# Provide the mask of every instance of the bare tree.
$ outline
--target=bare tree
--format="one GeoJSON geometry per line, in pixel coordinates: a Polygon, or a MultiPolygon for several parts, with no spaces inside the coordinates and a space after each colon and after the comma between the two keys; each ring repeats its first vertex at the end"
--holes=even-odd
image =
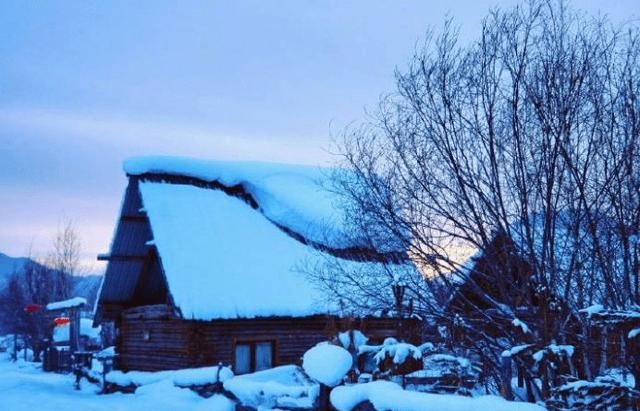
{"type": "Polygon", "coordinates": [[[25,343],[31,348],[34,354],[34,360],[39,361],[41,351],[44,347],[42,345],[43,339],[51,337],[51,331],[53,327],[49,318],[46,317],[44,310],[47,304],[52,301],[54,286],[56,280],[54,271],[50,268],[29,258],[29,262],[24,266],[22,275],[23,281],[22,285],[23,305],[22,312],[27,304],[35,304],[41,307],[37,312],[22,314],[24,325],[23,330],[25,343]]]}
{"type": "Polygon", "coordinates": [[[80,244],[78,236],[72,222],[68,221],[61,226],[59,226],[53,241],[52,250],[46,260],[46,265],[50,267],[53,271],[53,282],[50,297],[56,300],[61,300],[71,298],[71,276],[78,274],[80,259],[80,244]]]}
{"type": "Polygon", "coordinates": [[[35,361],[39,360],[42,349],[42,343],[45,338],[50,338],[53,325],[50,319],[43,311],[47,304],[56,301],[71,298],[72,276],[79,272],[79,263],[80,245],[76,231],[71,223],[67,221],[56,233],[52,246],[52,250],[46,258],[39,261],[28,252],[28,261],[24,267],[13,275],[6,293],[0,297],[0,308],[5,318],[5,323],[9,325],[13,333],[22,335],[25,342],[33,351],[35,361]],[[41,310],[29,313],[25,312],[25,307],[29,304],[40,306],[41,310]]]}
{"type": "MultiPolygon", "coordinates": [[[[377,243],[381,232],[387,233],[387,241],[402,244],[419,267],[429,267],[431,281],[416,287],[416,293],[428,291],[423,308],[426,314],[451,323],[450,313],[441,309],[445,302],[436,298],[456,290],[462,281],[479,297],[469,300],[456,322],[468,346],[475,348],[492,375],[500,379],[500,351],[517,344],[529,343],[541,345],[569,340],[575,331],[566,324],[579,318],[579,310],[596,302],[619,309],[638,303],[638,256],[639,188],[638,159],[640,92],[638,53],[639,32],[636,26],[614,27],[605,18],[591,19],[569,9],[565,2],[534,0],[512,10],[491,12],[484,21],[480,38],[468,46],[460,45],[452,21],[447,21],[441,35],[428,35],[424,47],[418,50],[407,69],[396,74],[397,92],[382,99],[377,115],[367,124],[346,130],[339,148],[345,170],[336,177],[338,189],[345,196],[352,225],[377,243]],[[485,271],[469,276],[470,267],[454,255],[461,249],[477,250],[480,255],[494,252],[496,237],[507,239],[498,254],[518,255],[530,269],[521,285],[512,267],[496,257],[488,271],[501,274],[487,279],[485,271]],[[526,308],[529,333],[523,335],[508,324],[522,324],[517,314],[526,308]],[[490,327],[499,320],[508,326],[490,327]],[[486,283],[491,283],[492,293],[486,293],[486,283]]],[[[330,285],[346,280],[367,289],[368,280],[341,275],[336,278],[320,278],[331,292],[348,299],[347,289],[330,285]]],[[[540,396],[548,397],[551,382],[546,379],[540,396]]],[[[583,344],[588,345],[588,324],[583,324],[583,344]]],[[[585,356],[583,374],[594,369],[585,356]]]]}

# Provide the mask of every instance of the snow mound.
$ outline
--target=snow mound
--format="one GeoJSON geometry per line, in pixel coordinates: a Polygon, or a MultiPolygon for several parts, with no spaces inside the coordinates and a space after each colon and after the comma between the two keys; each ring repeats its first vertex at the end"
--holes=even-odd
{"type": "Polygon", "coordinates": [[[121,386],[129,386],[134,385],[139,387],[164,381],[168,381],[171,385],[180,386],[205,385],[219,382],[223,382],[233,377],[233,372],[227,367],[222,367],[214,366],[212,367],[206,367],[176,370],[154,372],[136,371],[123,372],[117,370],[109,372],[106,376],[106,381],[121,386]]]}
{"type": "Polygon", "coordinates": [[[8,353],[0,353],[0,382],[1,404],[0,409],[8,411],[69,411],[73,410],[102,411],[124,411],[128,410],[165,411],[187,410],[192,411],[235,411],[235,403],[222,395],[214,395],[209,398],[203,398],[192,390],[174,386],[170,380],[139,388],[134,394],[115,393],[106,395],[97,395],[96,386],[83,380],[79,390],[75,390],[70,374],[43,373],[40,363],[9,362],[8,353]]]}
{"type": "Polygon", "coordinates": [[[303,367],[309,376],[323,384],[330,386],[337,386],[353,365],[353,359],[350,353],[342,347],[326,343],[322,343],[315,346],[306,352],[303,357],[303,367]]]}
{"type": "Polygon", "coordinates": [[[224,388],[232,393],[246,406],[263,409],[270,409],[275,407],[308,408],[312,407],[319,393],[319,386],[308,379],[300,368],[294,365],[285,365],[262,371],[243,375],[228,379],[224,383],[224,388]]]}
{"type": "Polygon", "coordinates": [[[400,394],[404,390],[398,385],[388,381],[381,380],[368,383],[337,387],[332,390],[330,396],[330,403],[339,411],[352,411],[354,407],[363,402],[368,400],[378,392],[393,396],[400,394]]]}
{"type": "Polygon", "coordinates": [[[473,410],[510,411],[544,411],[544,408],[534,404],[519,402],[510,402],[496,396],[467,397],[454,395],[430,394],[404,390],[399,386],[393,383],[384,381],[376,381],[369,383],[337,387],[331,393],[331,403],[339,411],[351,411],[354,406],[364,401],[370,401],[377,410],[410,411],[469,411],[473,410]]]}

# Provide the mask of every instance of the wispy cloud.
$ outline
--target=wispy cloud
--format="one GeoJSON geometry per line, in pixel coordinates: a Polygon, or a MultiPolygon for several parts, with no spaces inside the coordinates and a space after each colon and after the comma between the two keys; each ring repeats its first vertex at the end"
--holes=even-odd
{"type": "Polygon", "coordinates": [[[5,129],[43,133],[50,138],[65,139],[80,137],[114,145],[129,155],[144,153],[191,155],[225,159],[244,159],[318,164],[326,162],[329,157],[324,149],[328,138],[304,136],[286,138],[270,136],[232,136],[224,134],[205,126],[194,126],[171,122],[141,120],[116,117],[100,113],[89,113],[55,109],[12,107],[0,107],[0,129],[5,129]]]}
{"type": "Polygon", "coordinates": [[[3,224],[0,228],[0,251],[15,255],[24,255],[30,247],[36,256],[45,256],[50,245],[50,239],[60,221],[72,220],[77,228],[83,248],[83,263],[95,266],[95,254],[107,250],[125,182],[119,164],[128,156],[147,154],[185,155],[207,158],[238,160],[254,160],[321,164],[330,157],[321,147],[320,139],[271,138],[267,136],[228,136],[205,126],[188,126],[183,124],[124,118],[101,114],[65,110],[0,106],[0,135],[7,139],[0,146],[3,161],[0,165],[0,194],[4,201],[0,205],[3,224]]]}

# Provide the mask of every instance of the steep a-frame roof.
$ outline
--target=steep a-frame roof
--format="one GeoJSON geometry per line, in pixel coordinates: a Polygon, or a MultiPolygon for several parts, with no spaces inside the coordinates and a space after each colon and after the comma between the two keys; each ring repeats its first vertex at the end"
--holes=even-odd
{"type": "Polygon", "coordinates": [[[344,226],[338,197],[326,186],[330,171],[313,167],[258,163],[235,163],[163,157],[145,157],[125,161],[125,170],[130,180],[110,254],[109,263],[98,301],[98,313],[108,305],[130,306],[134,300],[146,304],[171,303],[182,317],[206,320],[218,318],[245,318],[271,316],[302,316],[327,313],[336,308],[308,280],[303,272],[328,263],[339,263],[343,269],[371,274],[378,270],[406,271],[410,265],[403,250],[375,249],[344,226]]]}

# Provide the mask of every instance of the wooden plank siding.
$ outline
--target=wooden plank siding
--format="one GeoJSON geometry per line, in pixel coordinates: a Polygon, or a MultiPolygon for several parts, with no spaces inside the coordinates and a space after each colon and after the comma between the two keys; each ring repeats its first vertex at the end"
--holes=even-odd
{"type": "MultiPolygon", "coordinates": [[[[118,353],[118,368],[125,371],[132,370],[154,371],[212,365],[221,363],[234,366],[234,352],[236,343],[253,341],[274,341],[274,352],[273,365],[292,364],[300,364],[303,353],[319,342],[325,341],[335,336],[337,331],[336,325],[343,330],[348,321],[326,316],[318,316],[299,318],[271,318],[204,321],[184,320],[176,318],[128,318],[124,315],[119,324],[119,335],[116,348],[118,353]]],[[[383,318],[365,318],[357,321],[357,328],[364,328],[365,333],[377,341],[397,334],[399,320],[383,318]]],[[[404,328],[419,329],[418,320],[402,320],[404,328]]],[[[353,325],[353,320],[349,320],[349,325],[353,325]]]]}

